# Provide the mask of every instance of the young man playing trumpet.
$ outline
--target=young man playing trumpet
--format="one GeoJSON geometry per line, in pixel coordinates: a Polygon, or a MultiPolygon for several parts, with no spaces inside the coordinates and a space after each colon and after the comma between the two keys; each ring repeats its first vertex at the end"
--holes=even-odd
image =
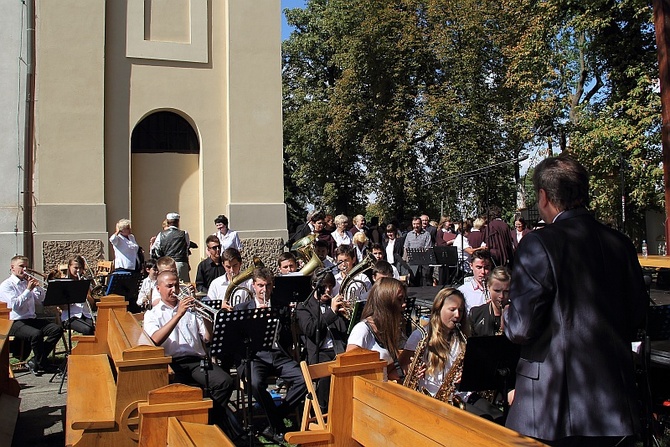
{"type": "Polygon", "coordinates": [[[144,314],[144,331],[149,335],[156,346],[163,346],[166,355],[172,356],[171,366],[175,373],[175,383],[190,383],[194,381],[202,387],[209,386],[210,395],[215,404],[209,422],[218,424],[231,436],[230,430],[225,421],[226,406],[234,388],[234,381],[229,374],[214,363],[208,373],[208,381],[200,362],[207,356],[205,343],[209,343],[211,336],[211,323],[207,323],[194,312],[195,298],[190,296],[179,299],[179,280],[175,272],[168,270],[158,274],[156,287],[161,297],[160,302],[144,314]]]}
{"type": "Polygon", "coordinates": [[[26,363],[34,375],[39,376],[47,369],[47,358],[62,335],[62,329],[56,324],[45,319],[36,318],[36,302],[43,303],[47,292],[40,286],[37,279],[27,273],[29,262],[28,258],[24,256],[14,256],[11,260],[10,268],[11,276],[0,284],[0,301],[5,302],[10,310],[10,319],[14,322],[8,334],[22,341],[28,341],[34,354],[33,358],[26,363]]]}

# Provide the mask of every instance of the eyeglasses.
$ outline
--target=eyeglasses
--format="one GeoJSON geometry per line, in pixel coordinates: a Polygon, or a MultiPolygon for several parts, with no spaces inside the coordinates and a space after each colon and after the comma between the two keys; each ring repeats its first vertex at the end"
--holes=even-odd
{"type": "Polygon", "coordinates": [[[217,246],[208,247],[210,250],[217,251],[221,249],[221,245],[215,245],[217,246]]]}

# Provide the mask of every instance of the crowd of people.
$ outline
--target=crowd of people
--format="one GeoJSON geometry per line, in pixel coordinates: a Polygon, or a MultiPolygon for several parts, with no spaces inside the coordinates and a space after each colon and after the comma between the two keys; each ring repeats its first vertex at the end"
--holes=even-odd
{"type": "MultiPolygon", "coordinates": [[[[466,408],[497,421],[505,421],[500,402],[512,402],[505,424],[521,433],[557,446],[632,445],[639,428],[631,343],[643,321],[648,298],[633,244],[623,235],[597,222],[588,211],[588,175],[582,166],[567,156],[544,160],[536,168],[533,178],[540,216],[547,225],[531,232],[521,216],[516,218],[512,229],[502,220],[500,209],[492,206],[486,215],[458,223],[445,216],[435,225],[426,214],[413,218],[406,233],[397,223],[381,225],[374,218],[369,227],[364,216],[349,217],[312,211],[287,244],[288,248],[305,238],[322,265],[311,276],[311,293],[290,304],[273,302],[275,276],[269,268],[252,263],[248,270],[240,272],[247,256],[236,232],[230,230],[225,215],[215,219],[217,231],[206,239],[207,257],[198,264],[195,285],[182,288],[188,281],[189,233],[179,229],[179,214],[168,213],[163,231],[152,240],[151,258],[141,263],[139,246],[133,237],[129,220],[120,220],[110,240],[114,248],[116,269],[143,270],[146,274],[137,301],[145,309],[144,330],[171,358],[176,380],[207,385],[215,405],[211,418],[232,437],[241,435],[236,419],[225,410],[235,386],[229,370],[234,367],[249,382],[255,399],[264,411],[268,425],[262,434],[280,443],[288,427],[285,422],[305,398],[306,387],[298,362],[304,358],[310,365],[332,360],[337,354],[359,348],[374,350],[387,363],[386,378],[406,384],[442,400],[466,402],[466,408]],[[199,298],[204,303],[217,301],[222,313],[277,308],[280,316],[274,344],[252,354],[246,369],[242,358],[217,358],[207,380],[200,366],[217,327],[196,310],[199,298]],[[458,390],[469,337],[503,336],[522,346],[514,387],[488,398],[458,390]],[[424,325],[406,331],[408,285],[436,286],[441,274],[411,261],[411,252],[436,246],[456,246],[462,268],[471,274],[461,284],[438,287],[424,325]],[[268,390],[268,377],[277,376],[289,386],[285,398],[278,406],[268,390]]],[[[21,255],[11,259],[11,276],[0,285],[0,298],[11,308],[12,335],[29,340],[34,354],[31,367],[38,371],[45,368],[46,356],[62,333],[60,326],[35,318],[35,304],[44,300],[44,289],[28,274],[29,260],[21,255]]],[[[285,277],[299,276],[308,260],[287,250],[278,257],[275,270],[285,277]]],[[[74,329],[84,333],[90,317],[83,307],[72,308],[62,319],[74,329]]],[[[324,412],[328,405],[330,377],[317,380],[317,399],[324,412]]],[[[76,279],[82,266],[74,260],[69,275],[76,279]]]]}

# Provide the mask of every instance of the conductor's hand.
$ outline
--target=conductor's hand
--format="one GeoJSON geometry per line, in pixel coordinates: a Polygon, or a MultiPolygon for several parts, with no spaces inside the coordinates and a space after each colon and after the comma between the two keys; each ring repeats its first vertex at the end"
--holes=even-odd
{"type": "Polygon", "coordinates": [[[177,313],[180,318],[190,309],[194,308],[195,299],[192,295],[188,297],[184,298],[179,301],[178,309],[177,313]]]}

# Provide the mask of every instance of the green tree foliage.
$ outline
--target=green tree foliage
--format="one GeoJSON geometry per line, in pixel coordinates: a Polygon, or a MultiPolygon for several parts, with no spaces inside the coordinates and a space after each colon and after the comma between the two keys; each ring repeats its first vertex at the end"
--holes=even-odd
{"type": "Polygon", "coordinates": [[[297,29],[283,45],[285,176],[290,206],[299,210],[307,202],[350,215],[363,211],[370,197],[376,205],[368,208],[380,215],[402,219],[423,210],[434,216],[441,209],[457,218],[482,212],[487,204],[498,204],[508,211],[515,209],[516,188],[525,186],[517,164],[506,162],[544,147],[574,153],[593,173],[593,202],[601,218],[616,220],[619,200],[620,169],[623,164],[629,221],[636,223],[646,207],[659,205],[659,100],[652,83],[655,78],[655,49],[648,5],[643,0],[506,0],[496,1],[478,0],[309,0],[305,9],[287,10],[287,20],[297,29]]]}

